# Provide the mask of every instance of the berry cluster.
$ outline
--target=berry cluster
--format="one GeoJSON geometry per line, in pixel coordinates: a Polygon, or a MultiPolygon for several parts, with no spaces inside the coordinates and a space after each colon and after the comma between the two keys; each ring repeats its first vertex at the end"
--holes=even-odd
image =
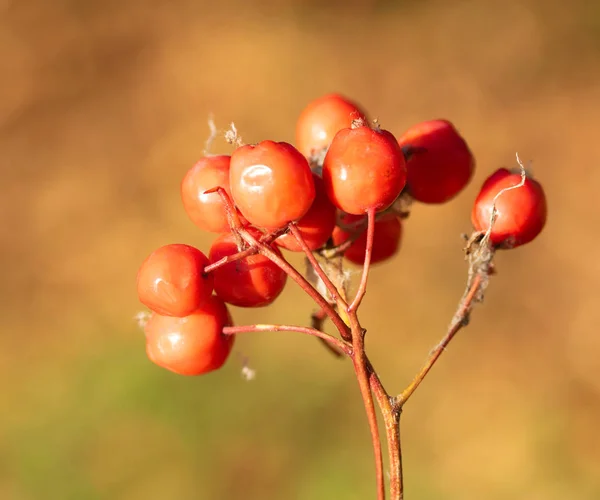
{"type": "MultiPolygon", "coordinates": [[[[208,254],[184,244],[170,244],[155,250],[143,263],[136,278],[139,300],[153,312],[145,328],[147,356],[156,364],[182,375],[198,375],[220,368],[231,352],[234,336],[222,332],[233,323],[226,304],[242,307],[262,307],[273,303],[283,290],[289,276],[299,279],[280,251],[303,252],[325,260],[343,257],[349,262],[363,266],[387,260],[396,253],[401,243],[403,222],[413,201],[432,204],[446,203],[463,190],[473,176],[475,161],[469,148],[453,124],[445,120],[426,121],[410,128],[398,138],[369,119],[357,104],[339,95],[329,94],[310,103],[297,120],[296,145],[268,140],[252,145],[238,144],[231,155],[207,155],[189,170],[181,183],[181,196],[186,213],[199,228],[217,234],[208,254]]],[[[501,168],[486,180],[473,206],[472,222],[478,235],[485,235],[493,248],[515,247],[530,242],[542,231],[547,213],[543,189],[534,179],[501,168]]],[[[332,304],[330,296],[323,298],[332,304]]]]}

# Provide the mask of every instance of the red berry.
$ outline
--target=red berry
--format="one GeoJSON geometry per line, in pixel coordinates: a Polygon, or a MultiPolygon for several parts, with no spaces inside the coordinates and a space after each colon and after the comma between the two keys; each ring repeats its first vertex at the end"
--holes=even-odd
{"type": "Polygon", "coordinates": [[[301,153],[308,157],[328,147],[339,130],[350,127],[353,121],[359,119],[365,120],[365,113],[353,102],[338,94],[328,94],[313,101],[303,110],[298,119],[296,127],[296,146],[301,153]]]}
{"type": "Polygon", "coordinates": [[[203,273],[204,267],[209,264],[208,259],[204,254],[194,247],[183,244],[170,244],[156,250],[142,263],[137,276],[137,288],[139,299],[142,303],[155,312],[163,315],[183,317],[193,312],[210,297],[213,289],[213,277],[203,273]]]}
{"type": "Polygon", "coordinates": [[[508,169],[502,168],[491,175],[484,183],[475,201],[472,212],[472,223],[477,231],[487,231],[490,221],[495,200],[497,215],[490,234],[490,241],[495,245],[504,245],[513,248],[530,242],[541,232],[545,225],[547,216],[547,206],[546,199],[542,186],[531,177],[527,177],[523,186],[505,191],[496,198],[503,189],[519,185],[521,181],[521,173],[511,173],[508,169]]]}
{"type": "Polygon", "coordinates": [[[399,195],[406,182],[406,167],[403,153],[394,136],[389,131],[374,129],[364,125],[359,127],[342,129],[334,138],[325,158],[323,166],[323,178],[328,196],[339,209],[347,213],[360,215],[373,208],[379,212],[390,206],[399,195]]]}
{"type": "MultiPolygon", "coordinates": [[[[328,240],[332,233],[336,223],[336,209],[327,196],[322,179],[315,175],[313,178],[315,186],[316,195],[312,205],[308,212],[298,221],[298,228],[306,243],[310,250],[315,250],[323,246],[328,240]]],[[[291,251],[300,252],[302,249],[293,234],[288,233],[275,240],[278,245],[291,251]]]]}
{"type": "Polygon", "coordinates": [[[308,211],[315,197],[315,189],[311,170],[305,157],[292,146],[284,142],[275,142],[267,140],[255,145],[245,145],[235,150],[232,155],[230,169],[230,183],[233,200],[245,218],[252,224],[258,227],[273,229],[281,228],[291,221],[297,221],[308,211]]]}
{"type": "Polygon", "coordinates": [[[157,365],[181,375],[201,375],[217,369],[223,365],[230,353],[234,342],[234,336],[224,335],[221,329],[232,324],[231,316],[222,300],[212,295],[204,302],[202,306],[188,316],[179,318],[154,314],[150,318],[145,327],[146,341],[146,350],[148,358],[157,365]]]}
{"type": "Polygon", "coordinates": [[[228,232],[230,228],[228,222],[227,216],[222,198],[218,192],[203,194],[208,190],[221,186],[231,197],[229,181],[230,157],[225,155],[204,157],[194,165],[184,176],[181,186],[181,194],[184,208],[189,217],[197,226],[206,231],[219,233],[228,232]]]}
{"type": "MultiPolygon", "coordinates": [[[[254,254],[239,260],[228,263],[211,272],[214,276],[215,292],[227,303],[241,307],[261,307],[271,304],[281,293],[286,283],[287,275],[275,264],[266,257],[260,254],[254,254]]],[[[213,242],[209,256],[212,263],[216,262],[224,257],[238,253],[235,237],[231,232],[220,236],[213,242]]],[[[262,235],[254,229],[253,234],[257,239],[262,235]]],[[[277,254],[282,255],[276,248],[272,247],[277,254]]]]}
{"type": "Polygon", "coordinates": [[[407,130],[399,139],[399,143],[408,154],[407,169],[407,188],[414,199],[424,203],[443,203],[456,196],[469,182],[473,174],[475,164],[473,156],[464,140],[453,125],[447,120],[432,120],[420,123],[407,130]]]}
{"type": "MultiPolygon", "coordinates": [[[[393,214],[385,214],[376,220],[371,260],[372,265],[384,261],[396,254],[400,246],[402,235],[402,225],[400,219],[393,214]]],[[[360,236],[356,239],[346,251],[343,256],[351,262],[360,265],[364,264],[366,249],[367,238],[366,227],[366,217],[348,214],[344,214],[341,221],[344,225],[351,225],[361,232],[360,236]]],[[[333,234],[333,239],[334,245],[339,245],[348,240],[353,232],[347,231],[336,225],[333,234]]]]}

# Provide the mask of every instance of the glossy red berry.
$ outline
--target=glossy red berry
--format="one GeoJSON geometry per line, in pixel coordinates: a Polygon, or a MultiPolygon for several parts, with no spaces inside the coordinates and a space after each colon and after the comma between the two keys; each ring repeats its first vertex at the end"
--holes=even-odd
{"type": "Polygon", "coordinates": [[[196,310],[211,295],[213,288],[213,276],[203,273],[204,267],[209,264],[208,259],[204,254],[194,247],[183,244],[171,244],[159,248],[147,257],[140,267],[137,277],[137,288],[139,300],[153,311],[163,315],[174,316],[186,316],[196,310]]]}
{"type": "MultiPolygon", "coordinates": [[[[387,260],[396,254],[400,247],[402,235],[402,227],[401,220],[393,214],[383,214],[375,223],[375,227],[371,263],[374,264],[387,260]]],[[[360,235],[344,253],[344,257],[351,262],[359,265],[363,265],[365,260],[367,237],[366,228],[366,217],[348,214],[344,214],[341,220],[342,225],[352,226],[352,231],[345,230],[338,226],[334,229],[333,236],[333,241],[334,245],[339,245],[348,240],[354,230],[360,231],[360,235]]]]}
{"type": "Polygon", "coordinates": [[[365,113],[354,103],[348,99],[338,94],[327,94],[313,101],[303,110],[298,119],[296,127],[296,146],[301,153],[308,157],[329,147],[334,137],[340,129],[351,127],[353,121],[359,119],[366,120],[365,113]]]}
{"type": "Polygon", "coordinates": [[[495,199],[497,215],[490,233],[490,241],[497,246],[504,246],[512,248],[523,245],[533,240],[541,232],[545,225],[547,217],[547,206],[545,194],[541,184],[531,177],[527,177],[523,185],[502,192],[504,189],[519,185],[521,181],[521,174],[512,172],[505,168],[501,168],[491,175],[484,183],[475,201],[472,213],[472,223],[477,231],[488,231],[495,199]]]}
{"type": "Polygon", "coordinates": [[[252,224],[258,227],[270,229],[281,228],[291,221],[297,221],[307,213],[315,197],[315,191],[312,173],[306,158],[291,145],[284,142],[275,142],[267,140],[255,145],[246,145],[238,148],[232,154],[230,168],[230,184],[232,197],[243,216],[252,224]]]}
{"type": "Polygon", "coordinates": [[[339,209],[347,213],[359,215],[365,213],[370,209],[380,211],[390,206],[402,191],[406,181],[406,169],[404,155],[394,136],[388,131],[371,128],[365,125],[354,128],[342,129],[334,138],[324,160],[323,169],[323,178],[328,196],[339,209]]]}
{"type": "Polygon", "coordinates": [[[181,318],[161,315],[155,313],[150,318],[145,327],[146,341],[146,350],[148,358],[157,365],[181,375],[201,375],[217,369],[223,365],[230,353],[234,342],[234,336],[224,335],[222,331],[223,327],[232,325],[231,317],[223,301],[217,297],[211,296],[205,301],[201,307],[189,315],[181,318]]]}
{"type": "MultiPolygon", "coordinates": [[[[297,224],[299,231],[310,250],[316,250],[324,245],[331,236],[336,223],[336,209],[325,192],[325,188],[322,179],[315,175],[313,178],[315,186],[316,195],[312,205],[308,212],[299,220],[297,224]]],[[[288,233],[275,240],[278,245],[291,251],[299,252],[303,250],[293,234],[288,233]]]]}
{"type": "Polygon", "coordinates": [[[206,231],[218,233],[228,232],[230,228],[222,198],[218,192],[204,194],[209,190],[220,186],[231,196],[229,180],[230,157],[225,155],[217,155],[203,158],[199,161],[187,172],[182,181],[181,188],[181,195],[185,211],[193,222],[200,228],[206,231]]]}
{"type": "Polygon", "coordinates": [[[399,142],[407,155],[407,189],[415,200],[425,203],[443,203],[455,197],[469,182],[473,174],[475,164],[473,156],[466,143],[454,126],[448,120],[432,120],[420,123],[410,128],[399,138],[399,142]]]}
{"type": "MultiPolygon", "coordinates": [[[[280,295],[286,283],[287,275],[275,264],[266,257],[260,254],[254,254],[239,260],[228,263],[211,272],[214,276],[215,292],[227,303],[241,307],[262,307],[270,304],[280,295]]],[[[213,242],[209,256],[211,262],[216,262],[224,257],[238,253],[237,243],[232,233],[228,233],[220,236],[213,242]]],[[[258,239],[261,234],[257,231],[253,231],[253,235],[258,239]]],[[[273,250],[280,255],[279,250],[273,246],[273,250]]]]}

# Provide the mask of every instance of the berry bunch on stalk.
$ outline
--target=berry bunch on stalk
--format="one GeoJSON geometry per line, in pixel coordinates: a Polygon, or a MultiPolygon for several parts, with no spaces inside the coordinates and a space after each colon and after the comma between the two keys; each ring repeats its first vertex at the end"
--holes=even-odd
{"type": "Polygon", "coordinates": [[[329,94],[310,103],[298,118],[295,145],[267,140],[251,145],[243,144],[234,127],[226,136],[236,146],[231,155],[206,155],[186,173],[180,188],[185,212],[200,229],[217,234],[207,253],[185,244],[165,245],[149,255],[138,271],[137,286],[140,301],[152,311],[145,327],[147,357],[157,365],[182,375],[200,375],[219,369],[229,357],[237,333],[256,331],[295,331],[316,337],[336,355],[351,359],[367,415],[374,451],[378,500],[387,496],[376,405],[384,424],[389,461],[389,490],[391,499],[401,499],[403,492],[399,423],[402,409],[456,333],[467,324],[473,305],[481,300],[493,268],[494,251],[514,248],[532,241],[544,228],[547,208],[543,187],[526,172],[517,155],[518,170],[499,169],[486,179],[475,201],[471,216],[474,232],[467,240],[465,252],[468,263],[467,287],[450,326],[411,383],[400,394],[390,394],[384,387],[365,351],[366,328],[359,321],[358,312],[367,287],[370,266],[390,260],[399,251],[406,217],[415,202],[441,205],[457,196],[472,179],[475,163],[471,150],[454,125],[446,120],[431,120],[414,125],[398,137],[368,118],[358,105],[338,94],[329,94]],[[317,304],[309,326],[279,325],[234,326],[227,304],[243,307],[265,307],[275,302],[290,279],[300,286],[317,304]],[[302,252],[308,265],[304,275],[287,262],[283,252],[302,252]],[[363,267],[354,295],[350,294],[347,264],[363,267]],[[340,335],[326,334],[322,327],[329,319],[340,335]]]}

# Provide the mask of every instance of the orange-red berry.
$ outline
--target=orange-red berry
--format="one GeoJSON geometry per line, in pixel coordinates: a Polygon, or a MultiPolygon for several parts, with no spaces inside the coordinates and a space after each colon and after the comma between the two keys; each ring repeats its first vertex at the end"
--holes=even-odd
{"type": "Polygon", "coordinates": [[[327,94],[309,103],[299,116],[296,127],[296,146],[301,153],[308,157],[329,147],[333,139],[339,130],[350,127],[353,121],[360,119],[366,120],[365,114],[357,104],[338,94],[327,94]]]}
{"type": "Polygon", "coordinates": [[[224,203],[219,192],[205,193],[207,191],[219,187],[223,188],[230,197],[231,193],[229,182],[230,156],[222,155],[204,157],[199,161],[187,172],[182,181],[181,188],[181,195],[185,211],[193,222],[200,228],[206,231],[218,233],[226,232],[230,229],[224,203]]]}
{"type": "Polygon", "coordinates": [[[335,137],[326,155],[323,166],[323,178],[328,196],[339,209],[347,213],[359,215],[365,213],[370,209],[380,211],[390,206],[402,191],[406,181],[406,167],[403,153],[395,137],[389,131],[370,128],[364,124],[355,128],[342,129],[335,137]]]}
{"type": "MultiPolygon", "coordinates": [[[[397,253],[400,247],[402,236],[402,224],[400,219],[394,214],[384,214],[376,220],[375,224],[373,244],[371,258],[371,263],[375,264],[389,259],[397,253]]],[[[357,238],[344,253],[344,257],[351,262],[358,265],[363,265],[366,253],[367,238],[366,225],[366,217],[346,214],[341,219],[342,224],[352,226],[353,230],[349,231],[336,226],[333,233],[333,242],[336,246],[342,244],[350,238],[354,230],[360,231],[360,235],[357,238]]]]}
{"type": "MultiPolygon", "coordinates": [[[[286,284],[287,276],[285,272],[265,256],[261,254],[254,254],[239,260],[225,264],[211,272],[214,276],[215,293],[229,304],[241,307],[262,307],[270,304],[280,295],[286,284]]],[[[231,232],[220,236],[213,242],[209,256],[212,263],[216,262],[224,257],[238,253],[238,249],[235,238],[231,232]]],[[[253,230],[253,234],[256,238],[260,238],[260,232],[253,230]]],[[[273,245],[272,250],[281,256],[278,249],[273,245]]]]}
{"type": "Polygon", "coordinates": [[[311,206],[315,197],[315,190],[312,174],[307,159],[290,144],[283,142],[275,142],[267,140],[255,145],[246,145],[238,148],[232,154],[230,168],[230,187],[233,200],[244,217],[252,224],[260,228],[277,229],[283,227],[289,222],[298,220],[304,216],[311,206]]]}
{"type": "MultiPolygon", "coordinates": [[[[298,229],[309,249],[314,251],[323,246],[331,236],[336,223],[336,209],[326,194],[322,179],[315,175],[313,178],[315,186],[316,196],[310,209],[297,223],[298,229]]],[[[291,251],[300,252],[302,248],[292,233],[287,233],[276,240],[276,244],[291,251]]]]}
{"type": "Polygon", "coordinates": [[[171,244],[159,248],[147,257],[140,267],[137,277],[137,288],[139,299],[142,303],[155,312],[163,315],[176,316],[185,316],[193,312],[211,295],[213,288],[213,277],[203,272],[205,266],[209,264],[208,259],[204,254],[194,247],[183,244],[171,244]]]}
{"type": "Polygon", "coordinates": [[[538,236],[544,227],[547,219],[547,204],[544,191],[540,183],[530,177],[526,178],[524,183],[521,187],[521,174],[512,172],[505,168],[501,168],[491,175],[484,183],[475,201],[472,212],[472,222],[476,231],[488,231],[495,199],[497,214],[490,233],[490,241],[497,246],[504,246],[512,248],[526,244],[538,236]]]}
{"type": "Polygon", "coordinates": [[[156,313],[151,316],[145,327],[146,343],[146,352],[150,360],[159,366],[181,375],[201,375],[217,369],[223,365],[230,353],[234,342],[234,337],[222,334],[223,327],[232,325],[231,317],[223,301],[215,296],[211,296],[197,309],[192,313],[184,317],[164,316],[156,313]]]}
{"type": "Polygon", "coordinates": [[[403,148],[407,157],[407,189],[415,200],[425,203],[443,203],[455,197],[469,182],[473,174],[475,163],[473,156],[466,143],[454,126],[448,120],[432,120],[417,124],[408,129],[399,139],[399,143],[403,148]]]}

